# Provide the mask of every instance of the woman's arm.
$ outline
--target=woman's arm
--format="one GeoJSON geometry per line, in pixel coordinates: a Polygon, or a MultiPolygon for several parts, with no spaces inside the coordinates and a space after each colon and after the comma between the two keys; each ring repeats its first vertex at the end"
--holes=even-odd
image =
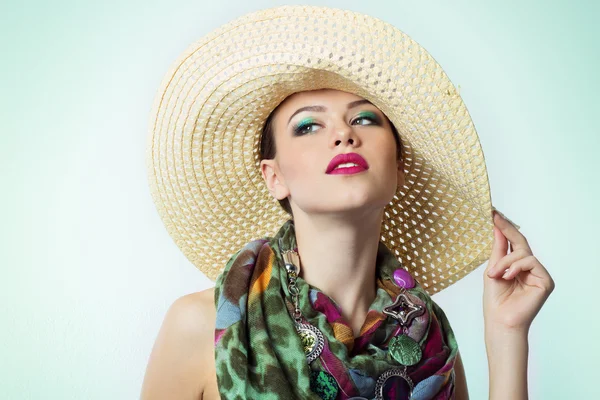
{"type": "Polygon", "coordinates": [[[484,276],[484,294],[483,299],[485,339],[489,370],[489,396],[491,400],[501,399],[528,400],[527,376],[528,352],[528,332],[533,320],[555,287],[553,280],[546,269],[533,254],[527,240],[517,228],[499,214],[494,213],[494,242],[487,270],[484,276]]]}
{"type": "Polygon", "coordinates": [[[212,346],[214,334],[214,316],[213,293],[210,289],[205,291],[186,295],[176,300],[171,306],[167,312],[153,348],[148,363],[141,391],[141,400],[176,399],[198,400],[202,398],[206,380],[213,371],[210,367],[215,364],[212,360],[213,350],[212,346]]]}
{"type": "Polygon", "coordinates": [[[468,390],[464,368],[460,354],[458,351],[456,360],[454,365],[455,379],[455,400],[469,400],[468,390]]]}
{"type": "Polygon", "coordinates": [[[485,339],[488,358],[489,378],[489,399],[494,400],[498,399],[527,400],[528,396],[527,369],[528,365],[528,341],[527,332],[516,330],[512,331],[502,328],[486,326],[485,339]]]}
{"type": "MultiPolygon", "coordinates": [[[[526,333],[512,332],[501,329],[488,327],[485,335],[488,358],[489,376],[489,400],[499,399],[524,400],[528,399],[527,384],[527,371],[528,341],[526,333]]],[[[463,363],[459,352],[454,366],[455,376],[455,400],[469,400],[468,389],[463,363]]]]}

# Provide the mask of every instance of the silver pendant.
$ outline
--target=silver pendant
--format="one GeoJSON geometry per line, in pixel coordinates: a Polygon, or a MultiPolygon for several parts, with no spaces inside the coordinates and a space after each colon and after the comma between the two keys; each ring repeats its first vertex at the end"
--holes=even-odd
{"type": "Polygon", "coordinates": [[[406,294],[400,293],[392,304],[383,308],[383,313],[399,321],[400,325],[404,327],[408,327],[414,318],[424,313],[424,307],[416,304],[411,301],[406,294]]]}
{"type": "Polygon", "coordinates": [[[296,323],[296,329],[299,335],[305,355],[309,364],[313,361],[319,357],[324,347],[324,339],[323,335],[320,330],[313,326],[309,324],[301,323],[296,323]]]}
{"type": "Polygon", "coordinates": [[[391,369],[387,371],[380,375],[376,383],[375,394],[376,395],[375,400],[388,400],[384,395],[387,391],[386,384],[388,380],[394,377],[398,377],[402,378],[405,382],[405,384],[400,386],[399,391],[395,393],[394,399],[411,399],[414,386],[412,381],[406,373],[406,366],[404,369],[396,368],[391,369]]]}

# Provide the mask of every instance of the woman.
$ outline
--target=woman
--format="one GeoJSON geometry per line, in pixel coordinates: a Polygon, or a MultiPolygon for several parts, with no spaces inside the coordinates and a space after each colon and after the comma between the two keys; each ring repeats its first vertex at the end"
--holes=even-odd
{"type": "MultiPolygon", "coordinates": [[[[381,53],[370,54],[384,66],[403,61],[425,56],[425,51],[400,32],[373,18],[343,11],[312,7],[284,7],[246,15],[192,46],[164,82],[154,110],[156,118],[149,155],[153,195],[169,231],[189,258],[209,276],[219,273],[215,288],[180,298],[170,307],[150,358],[142,392],[142,399],[175,398],[354,399],[468,399],[468,390],[456,341],[446,316],[429,295],[455,282],[481,264],[481,254],[490,256],[484,282],[485,335],[490,369],[490,398],[527,399],[527,333],[531,323],[555,284],[532,253],[524,236],[507,220],[495,213],[490,221],[491,204],[484,202],[483,213],[474,217],[462,211],[476,208],[478,193],[489,196],[486,183],[465,175],[459,164],[484,165],[480,151],[464,155],[460,144],[477,138],[460,97],[449,88],[419,97],[403,95],[414,89],[385,78],[395,68],[362,67],[365,57],[346,60],[362,48],[360,41],[348,50],[322,42],[298,60],[274,49],[257,50],[266,37],[300,53],[311,37],[304,26],[328,26],[334,31],[311,33],[315,41],[334,36],[344,43],[351,33],[366,42],[382,30],[381,53]],[[276,199],[287,214],[285,223],[270,210],[264,196],[276,199]],[[412,112],[410,105],[419,104],[429,100],[429,110],[449,108],[451,113],[412,112]],[[211,251],[221,245],[229,255],[237,249],[223,268],[211,251]],[[445,143],[435,141],[450,120],[455,130],[445,143]],[[492,248],[477,232],[487,231],[486,221],[492,222],[492,248]],[[253,222],[276,234],[272,237],[250,227],[253,222]],[[265,190],[262,201],[253,184],[260,179],[265,190]],[[174,157],[162,152],[161,147],[182,151],[174,157]],[[468,208],[451,207],[459,196],[468,208]],[[238,59],[230,48],[243,43],[238,59]],[[258,161],[259,172],[243,172],[258,161]],[[406,41],[409,54],[395,51],[406,41]],[[444,250],[457,244],[465,247],[451,253],[444,250]],[[456,234],[472,242],[450,239],[456,234]],[[223,161],[228,153],[235,165],[223,161]],[[229,214],[219,222],[214,215],[229,214]],[[451,161],[445,170],[440,161],[451,161]],[[368,26],[372,36],[362,34],[368,26]]],[[[441,77],[433,87],[442,89],[447,80],[433,60],[427,58],[416,88],[423,88],[431,75],[441,77]]]]}

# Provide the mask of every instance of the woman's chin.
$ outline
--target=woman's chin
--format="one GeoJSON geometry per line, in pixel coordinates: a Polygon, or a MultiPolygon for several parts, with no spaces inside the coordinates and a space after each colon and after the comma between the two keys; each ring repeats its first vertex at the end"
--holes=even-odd
{"type": "Polygon", "coordinates": [[[381,215],[386,205],[389,204],[389,201],[368,199],[370,201],[362,201],[355,199],[345,199],[335,203],[327,202],[329,204],[324,204],[321,202],[313,207],[308,206],[303,208],[303,209],[307,215],[317,215],[321,216],[326,215],[331,215],[332,217],[357,218],[364,218],[370,215],[377,216],[381,215]]]}

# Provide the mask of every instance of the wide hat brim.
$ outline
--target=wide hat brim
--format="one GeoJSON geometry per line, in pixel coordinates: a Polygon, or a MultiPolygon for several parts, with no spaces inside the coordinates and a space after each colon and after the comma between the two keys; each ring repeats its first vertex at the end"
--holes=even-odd
{"type": "Polygon", "coordinates": [[[151,113],[147,160],[151,194],[167,230],[187,258],[210,279],[216,280],[233,254],[251,240],[273,235],[289,217],[268,192],[260,172],[258,146],[263,125],[270,112],[289,95],[301,91],[328,88],[350,92],[367,99],[387,115],[402,137],[405,166],[405,182],[385,210],[381,239],[428,292],[433,294],[456,282],[489,259],[493,240],[492,204],[484,155],[472,120],[458,92],[440,66],[425,49],[397,28],[376,18],[350,11],[313,6],[284,6],[247,14],[220,27],[190,46],[176,61],[160,86],[151,113]]]}

